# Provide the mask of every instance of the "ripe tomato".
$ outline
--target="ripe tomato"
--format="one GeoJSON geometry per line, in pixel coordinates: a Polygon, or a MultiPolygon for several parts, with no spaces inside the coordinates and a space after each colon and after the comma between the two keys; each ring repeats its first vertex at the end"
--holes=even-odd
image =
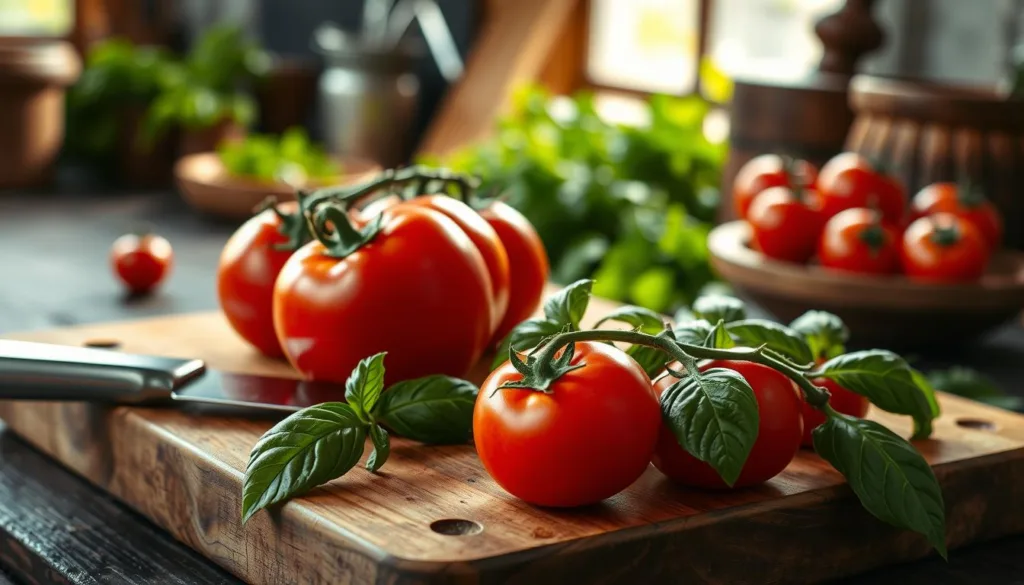
{"type": "MultiPolygon", "coordinates": [[[[289,240],[285,221],[270,208],[258,213],[241,225],[227,241],[220,255],[217,276],[217,291],[219,304],[226,319],[238,335],[266,356],[278,358],[284,356],[273,325],[272,306],[274,283],[282,267],[294,251],[295,247],[285,247],[289,240]]],[[[278,211],[293,221],[302,221],[293,214],[298,212],[298,203],[293,200],[277,204],[278,211]]]]}
{"type": "Polygon", "coordinates": [[[839,270],[861,273],[876,274],[886,274],[898,272],[900,267],[899,250],[900,235],[896,228],[882,221],[881,213],[876,210],[864,208],[852,208],[840,212],[827,221],[820,240],[818,250],[819,263],[823,266],[839,270]]]}
{"type": "Polygon", "coordinates": [[[110,252],[110,261],[117,276],[130,293],[138,295],[149,293],[167,276],[173,266],[174,256],[172,247],[168,240],[159,235],[150,233],[132,233],[120,236],[113,243],[110,252]]]}
{"type": "MultiPolygon", "coordinates": [[[[733,487],[744,487],[764,482],[780,473],[794,458],[800,447],[803,434],[802,397],[796,385],[783,374],[769,367],[751,362],[732,360],[714,360],[700,366],[701,372],[713,368],[727,368],[739,372],[751,386],[758,404],[759,412],[758,436],[739,476],[733,487]]],[[[728,487],[711,465],[692,456],[680,446],[675,436],[667,425],[662,425],[652,463],[663,473],[675,482],[685,485],[707,488],[724,488],[728,487]]],[[[666,373],[656,380],[653,386],[658,397],[679,379],[666,373]]]]}
{"type": "Polygon", "coordinates": [[[914,220],[905,231],[902,242],[901,255],[903,269],[908,278],[928,282],[960,282],[978,279],[985,271],[989,257],[989,249],[981,232],[970,222],[953,214],[942,212],[914,220]]]}
{"type": "Polygon", "coordinates": [[[464,377],[481,356],[491,333],[491,289],[485,261],[469,237],[452,219],[433,209],[402,203],[383,210],[380,230],[375,237],[341,259],[335,256],[317,239],[297,250],[283,266],[274,287],[273,312],[275,331],[289,362],[308,379],[344,382],[360,359],[386,350],[386,384],[436,373],[464,377]]]}
{"type": "MultiPolygon", "coordinates": [[[[869,410],[870,403],[867,398],[843,388],[833,381],[826,378],[814,378],[813,383],[818,386],[826,388],[831,394],[829,402],[832,408],[838,412],[859,418],[863,418],[869,410]]],[[[813,446],[812,431],[825,422],[826,418],[823,413],[809,405],[806,401],[802,401],[802,410],[804,433],[802,445],[809,447],[813,446]]]]}
{"type": "Polygon", "coordinates": [[[1002,242],[1004,226],[1000,212],[977,189],[973,190],[968,186],[960,187],[952,183],[935,183],[922,188],[914,197],[912,203],[912,214],[915,219],[921,217],[940,212],[948,212],[963,218],[977,227],[992,250],[998,249],[1002,242]]]}
{"type": "Polygon", "coordinates": [[[814,252],[824,224],[824,219],[820,211],[820,198],[816,191],[809,189],[804,189],[800,197],[787,187],[773,187],[762,192],[755,197],[748,212],[748,221],[752,229],[754,247],[769,257],[792,262],[803,263],[810,259],[814,252]]]}
{"type": "Polygon", "coordinates": [[[495,331],[505,315],[509,305],[512,276],[509,256],[494,227],[469,206],[458,200],[446,195],[426,195],[409,199],[407,204],[425,207],[441,212],[453,220],[470,238],[481,253],[487,266],[493,294],[491,330],[495,331]]]}
{"type": "Polygon", "coordinates": [[[549,276],[549,261],[542,241],[531,223],[516,209],[500,201],[494,201],[479,211],[480,215],[494,228],[507,253],[510,264],[512,277],[509,303],[506,311],[492,338],[492,346],[498,345],[505,336],[519,323],[530,318],[539,307],[543,298],[544,288],[549,276]]]}
{"type": "Polygon", "coordinates": [[[585,365],[560,376],[546,393],[528,389],[497,389],[502,383],[523,379],[508,360],[492,372],[481,386],[475,406],[473,424],[474,440],[480,460],[487,471],[501,487],[514,496],[539,506],[568,507],[592,504],[617,494],[638,479],[647,468],[657,439],[661,421],[660,406],[645,371],[623,351],[611,345],[598,342],[579,342],[571,363],[585,365]]]}
{"type": "Polygon", "coordinates": [[[906,214],[907,198],[904,186],[895,178],[877,169],[862,155],[852,152],[844,152],[832,158],[822,167],[818,181],[818,188],[823,198],[823,211],[827,219],[844,210],[857,207],[875,208],[881,211],[884,219],[888,222],[897,225],[902,225],[906,214]]]}
{"type": "Polygon", "coordinates": [[[757,194],[771,187],[793,187],[798,184],[805,187],[812,187],[816,184],[818,172],[814,165],[804,159],[790,159],[774,154],[765,154],[753,158],[744,164],[737,173],[733,182],[733,200],[735,212],[739,218],[746,218],[753,199],[757,194]]]}

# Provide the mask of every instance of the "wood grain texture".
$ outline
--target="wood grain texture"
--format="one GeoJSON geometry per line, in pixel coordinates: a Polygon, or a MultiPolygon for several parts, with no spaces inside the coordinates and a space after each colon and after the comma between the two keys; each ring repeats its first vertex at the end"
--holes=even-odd
{"type": "MultiPolygon", "coordinates": [[[[652,468],[628,490],[587,510],[553,511],[531,507],[505,494],[482,470],[470,446],[427,448],[396,439],[390,461],[378,476],[360,469],[272,512],[259,514],[243,528],[239,521],[242,472],[250,449],[269,422],[206,417],[179,411],[99,407],[79,404],[9,403],[0,406],[0,416],[29,441],[131,506],[176,537],[247,582],[272,584],[291,579],[306,583],[631,583],[656,581],[671,576],[689,582],[732,583],[817,581],[926,555],[930,550],[920,537],[882,525],[862,511],[840,476],[815,456],[805,452],[780,476],[760,487],[733,492],[705,493],[672,486],[652,468]],[[451,536],[431,531],[432,522],[456,518],[478,523],[484,531],[470,536],[451,536]]],[[[1024,481],[1024,426],[1022,417],[943,395],[944,417],[937,422],[935,439],[917,445],[935,466],[947,499],[950,547],[1024,530],[1024,515],[1015,504],[1016,485],[1024,481]],[[978,430],[957,426],[959,418],[991,421],[995,430],[978,430]]],[[[211,367],[229,370],[294,375],[284,364],[256,357],[237,339],[217,313],[211,313],[37,332],[17,337],[77,345],[96,338],[121,340],[125,350],[205,358],[211,367]]],[[[905,435],[909,432],[907,421],[876,412],[872,416],[905,435]]],[[[587,317],[596,320],[610,305],[602,302],[587,317]]]]}

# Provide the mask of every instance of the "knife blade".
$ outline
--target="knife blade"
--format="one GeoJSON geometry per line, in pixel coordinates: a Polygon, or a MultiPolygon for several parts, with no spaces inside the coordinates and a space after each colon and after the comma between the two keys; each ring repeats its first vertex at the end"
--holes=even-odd
{"type": "Polygon", "coordinates": [[[202,360],[128,353],[120,351],[35,342],[0,340],[0,400],[30,400],[84,402],[155,407],[207,406],[230,412],[261,414],[286,414],[317,403],[344,400],[344,385],[335,383],[227,372],[208,368],[202,360]]]}

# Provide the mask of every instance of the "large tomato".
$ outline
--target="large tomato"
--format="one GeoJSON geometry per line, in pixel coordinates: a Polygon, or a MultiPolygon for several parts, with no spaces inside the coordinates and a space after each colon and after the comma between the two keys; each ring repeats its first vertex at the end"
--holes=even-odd
{"type": "Polygon", "coordinates": [[[902,242],[901,256],[904,273],[911,279],[929,282],[957,282],[970,281],[980,278],[986,269],[990,252],[983,235],[971,222],[952,214],[942,212],[914,220],[905,231],[902,242]]]}
{"type": "Polygon", "coordinates": [[[879,211],[865,208],[852,208],[840,212],[829,219],[826,223],[818,247],[818,258],[821,265],[829,268],[850,272],[873,274],[888,274],[898,272],[900,268],[899,250],[900,244],[900,234],[895,227],[883,222],[879,211]]]}
{"type": "Polygon", "coordinates": [[[480,388],[474,412],[473,427],[475,445],[482,464],[498,484],[512,495],[535,505],[558,507],[568,507],[592,504],[617,494],[638,479],[648,466],[658,435],[660,424],[660,407],[646,373],[631,357],[612,345],[596,342],[579,342],[570,363],[584,366],[564,374],[545,393],[529,389],[498,389],[504,382],[521,380],[523,376],[507,361],[491,373],[480,388]]]}
{"type": "Polygon", "coordinates": [[[803,263],[809,260],[814,254],[825,221],[820,210],[820,198],[815,190],[805,189],[797,193],[785,187],[773,187],[762,192],[755,197],[749,209],[747,218],[752,230],[754,247],[769,257],[790,262],[803,263]]]}
{"type": "Polygon", "coordinates": [[[478,212],[494,228],[507,253],[511,269],[511,292],[507,309],[492,339],[492,345],[496,345],[519,323],[530,318],[540,305],[543,298],[544,288],[549,276],[549,261],[542,241],[531,223],[519,211],[500,201],[493,201],[478,212]]]}
{"type": "Polygon", "coordinates": [[[808,161],[800,159],[787,159],[777,154],[763,154],[750,159],[738,171],[733,182],[733,203],[735,212],[739,218],[746,218],[750,205],[757,194],[771,187],[813,187],[817,179],[817,168],[808,161]]]}
{"type": "Polygon", "coordinates": [[[381,229],[374,238],[341,258],[335,256],[317,239],[300,248],[284,265],[275,284],[273,304],[274,327],[288,361],[308,379],[344,382],[361,358],[386,351],[386,384],[436,373],[464,377],[482,355],[491,333],[491,290],[487,267],[481,254],[466,233],[451,218],[433,209],[402,203],[382,211],[381,229]]]}
{"type": "Polygon", "coordinates": [[[827,217],[831,217],[843,210],[851,208],[874,208],[880,210],[885,220],[892,224],[902,226],[906,215],[907,197],[904,186],[894,177],[877,169],[862,155],[852,152],[844,152],[830,159],[821,169],[818,180],[818,189],[823,198],[823,211],[827,217]]]}
{"type": "MultiPolygon", "coordinates": [[[[811,381],[816,385],[827,389],[831,395],[829,401],[830,406],[838,412],[859,418],[863,418],[869,410],[870,403],[867,398],[841,387],[835,382],[826,378],[816,378],[811,381]]],[[[804,433],[802,444],[808,447],[813,446],[813,430],[825,422],[826,416],[803,400],[802,410],[804,433]]]]}
{"type": "MultiPolygon", "coordinates": [[[[758,404],[759,414],[758,436],[733,487],[737,488],[762,483],[782,472],[799,451],[803,435],[802,398],[796,385],[783,374],[769,367],[751,362],[731,360],[713,360],[700,366],[701,372],[713,368],[725,368],[734,370],[741,374],[751,386],[758,404]]],[[[724,488],[729,487],[708,463],[701,461],[684,450],[668,426],[664,425],[660,432],[658,444],[651,462],[663,473],[675,482],[685,485],[706,488],[724,488]]],[[[679,380],[670,374],[664,374],[655,381],[654,388],[658,396],[679,380]]]]}
{"type": "Polygon", "coordinates": [[[972,190],[967,186],[961,187],[953,183],[935,183],[922,188],[912,199],[912,214],[914,219],[940,212],[947,212],[958,216],[973,224],[983,234],[991,250],[999,249],[1002,241],[1004,227],[1001,215],[994,205],[977,190],[972,190]]]}
{"type": "Polygon", "coordinates": [[[285,221],[297,221],[298,202],[291,201],[277,204],[279,215],[271,209],[261,211],[242,224],[227,241],[220,255],[217,276],[217,290],[219,305],[228,322],[240,336],[264,355],[277,358],[284,356],[273,325],[272,305],[274,285],[279,272],[294,251],[294,246],[286,246],[289,242],[285,221]],[[282,220],[282,215],[290,219],[282,220]]]}

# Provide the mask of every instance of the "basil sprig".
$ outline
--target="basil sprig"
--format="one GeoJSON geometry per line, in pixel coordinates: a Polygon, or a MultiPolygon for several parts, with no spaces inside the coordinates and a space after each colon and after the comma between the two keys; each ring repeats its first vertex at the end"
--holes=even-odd
{"type": "Polygon", "coordinates": [[[520,351],[538,346],[545,339],[560,332],[579,330],[581,321],[589,303],[593,280],[581,279],[569,285],[547,299],[543,306],[544,317],[526,320],[518,324],[506,336],[496,353],[491,369],[495,369],[504,363],[508,358],[510,347],[520,351]]]}
{"type": "Polygon", "coordinates": [[[385,464],[390,454],[390,436],[385,426],[399,435],[427,444],[465,443],[470,439],[473,407],[477,390],[476,386],[465,380],[439,375],[400,382],[384,390],[384,360],[386,353],[382,352],[361,360],[345,383],[345,402],[326,402],[305,408],[290,415],[276,424],[262,436],[252,449],[243,480],[242,521],[246,522],[258,511],[345,475],[357,464],[364,454],[368,437],[373,448],[364,465],[369,472],[376,472],[385,464]]]}

